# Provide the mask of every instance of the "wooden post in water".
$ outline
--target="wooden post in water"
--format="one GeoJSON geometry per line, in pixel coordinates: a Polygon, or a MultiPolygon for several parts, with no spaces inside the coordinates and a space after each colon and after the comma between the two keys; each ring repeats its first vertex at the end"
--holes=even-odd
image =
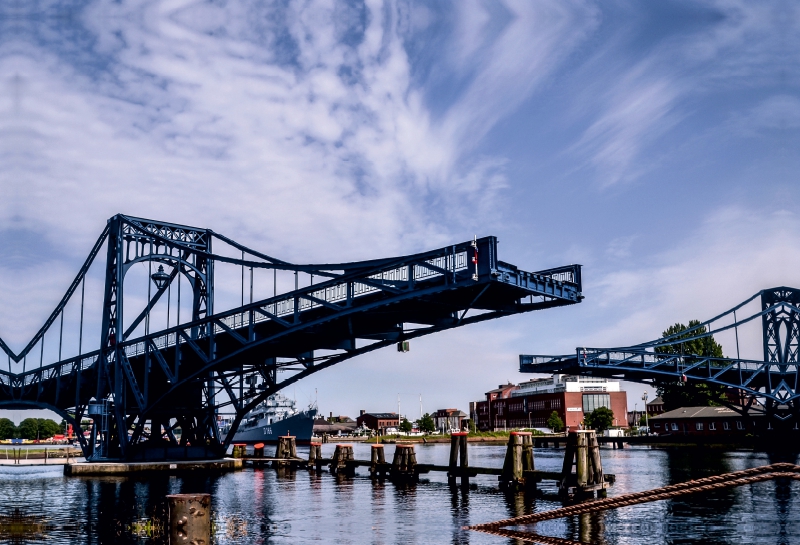
{"type": "Polygon", "coordinates": [[[346,462],[354,460],[353,450],[353,446],[348,444],[337,444],[334,453],[330,466],[330,470],[331,474],[342,474],[352,476],[355,472],[355,467],[346,462]]]}
{"type": "Polygon", "coordinates": [[[167,496],[169,511],[169,527],[170,543],[199,543],[210,544],[211,531],[210,502],[211,498],[210,494],[178,494],[167,496]]]}
{"type": "Polygon", "coordinates": [[[514,487],[523,482],[522,442],[520,432],[511,432],[509,435],[506,454],[502,472],[499,478],[501,488],[514,487]]]}
{"type": "Polygon", "coordinates": [[[311,442],[309,448],[308,464],[307,466],[309,470],[317,469],[318,472],[321,468],[317,466],[318,460],[322,458],[321,453],[321,442],[311,442]]]}
{"type": "Polygon", "coordinates": [[[384,444],[371,444],[371,464],[369,469],[370,477],[374,478],[379,477],[385,477],[385,459],[384,444]]]}
{"type": "Polygon", "coordinates": [[[467,453],[467,442],[468,432],[455,432],[451,434],[451,446],[449,463],[449,467],[447,475],[449,484],[455,484],[457,476],[461,476],[462,480],[462,486],[468,486],[469,482],[469,473],[465,470],[469,467],[467,453]]]}
{"type": "Polygon", "coordinates": [[[606,485],[603,473],[598,441],[594,430],[579,430],[581,431],[570,432],[568,437],[559,490],[559,495],[568,496],[570,487],[575,489],[574,494],[576,498],[593,497],[595,489],[599,496],[604,498],[606,491],[606,485]],[[574,465],[575,473],[571,472],[574,465]]]}
{"type": "Polygon", "coordinates": [[[290,460],[295,460],[297,457],[296,444],[296,440],[295,436],[285,436],[279,436],[276,451],[275,458],[280,459],[273,462],[273,467],[281,467],[292,466],[295,464],[290,460]],[[287,461],[278,461],[280,460],[285,460],[287,461]]]}
{"type": "Polygon", "coordinates": [[[413,444],[397,444],[395,449],[394,456],[390,473],[390,478],[395,482],[416,482],[418,479],[418,473],[416,467],[416,458],[413,444]]]}

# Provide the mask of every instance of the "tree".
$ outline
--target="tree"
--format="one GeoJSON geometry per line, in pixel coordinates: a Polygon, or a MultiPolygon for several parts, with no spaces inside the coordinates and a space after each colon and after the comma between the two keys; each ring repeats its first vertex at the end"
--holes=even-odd
{"type": "Polygon", "coordinates": [[[641,427],[644,427],[648,425],[649,423],[648,419],[644,416],[646,415],[641,415],[639,419],[638,425],[641,427]]]}
{"type": "Polygon", "coordinates": [[[564,429],[564,423],[562,419],[561,419],[556,411],[553,411],[549,417],[546,423],[547,427],[551,428],[554,434],[561,431],[564,429]]]}
{"type": "MultiPolygon", "coordinates": [[[[663,399],[665,412],[682,407],[695,406],[713,406],[720,405],[725,399],[724,394],[725,390],[723,386],[704,383],[692,383],[677,381],[656,381],[656,393],[663,399]]],[[[689,340],[675,344],[655,347],[656,352],[664,354],[682,354],[685,364],[691,364],[697,361],[698,357],[705,357],[724,358],[721,345],[714,340],[712,335],[704,338],[689,340]]],[[[680,333],[701,324],[696,320],[691,320],[688,326],[678,323],[674,324],[661,334],[665,338],[675,335],[674,341],[691,338],[706,333],[705,325],[687,333],[680,333]]]]}
{"type": "Polygon", "coordinates": [[[614,416],[612,411],[606,407],[598,407],[589,414],[585,416],[585,423],[587,428],[595,429],[596,431],[601,432],[613,426],[614,416]]]}
{"type": "Polygon", "coordinates": [[[8,439],[13,438],[17,436],[17,428],[11,420],[7,418],[0,418],[0,439],[8,439]]]}
{"type": "Polygon", "coordinates": [[[412,425],[410,421],[409,421],[405,418],[403,418],[403,419],[399,426],[400,431],[407,433],[412,431],[412,425]]]}
{"type": "Polygon", "coordinates": [[[61,429],[55,421],[48,419],[27,418],[23,420],[18,428],[19,436],[24,439],[44,439],[51,438],[53,435],[61,433],[61,429]]]}
{"type": "Polygon", "coordinates": [[[433,419],[429,413],[425,413],[419,421],[419,428],[421,432],[427,433],[431,433],[435,431],[435,424],[433,419]]]}

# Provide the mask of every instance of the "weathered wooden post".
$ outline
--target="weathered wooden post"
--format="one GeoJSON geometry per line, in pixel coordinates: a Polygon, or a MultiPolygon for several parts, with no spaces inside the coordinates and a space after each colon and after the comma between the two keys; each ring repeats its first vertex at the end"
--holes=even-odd
{"type": "Polygon", "coordinates": [[[254,449],[253,456],[257,458],[261,458],[264,457],[264,444],[262,443],[258,443],[254,445],[254,449]]]}
{"type": "Polygon", "coordinates": [[[575,487],[575,496],[579,498],[593,496],[594,491],[598,490],[598,496],[604,496],[606,486],[599,450],[599,444],[594,430],[581,430],[570,433],[567,442],[561,480],[558,492],[563,496],[567,496],[571,487],[575,487]],[[575,473],[571,473],[574,465],[575,473]]]}
{"type": "Polygon", "coordinates": [[[369,471],[372,478],[385,476],[385,459],[384,444],[371,444],[371,463],[369,471]]]}
{"type": "Polygon", "coordinates": [[[455,432],[451,434],[451,446],[449,463],[447,476],[449,484],[455,484],[457,476],[461,476],[463,486],[468,486],[469,482],[469,475],[467,471],[468,466],[467,447],[467,442],[468,432],[455,432]]]}
{"type": "Polygon", "coordinates": [[[169,527],[170,543],[187,543],[210,544],[211,529],[210,502],[211,498],[210,494],[177,494],[167,496],[169,511],[169,527]]]}
{"type": "Polygon", "coordinates": [[[520,432],[511,432],[509,435],[506,454],[502,472],[499,478],[501,487],[513,487],[522,482],[523,475],[522,474],[523,469],[522,464],[522,445],[520,432]]]}
{"type": "Polygon", "coordinates": [[[349,444],[337,444],[335,448],[334,454],[329,467],[332,474],[342,474],[351,476],[355,473],[355,468],[346,462],[354,460],[353,450],[353,446],[349,444]]]}
{"type": "Polygon", "coordinates": [[[280,467],[293,466],[297,457],[296,444],[296,440],[295,436],[279,436],[275,457],[277,460],[273,461],[273,467],[280,467]]]}
{"type": "Polygon", "coordinates": [[[321,452],[321,442],[311,442],[309,448],[309,452],[307,468],[310,470],[316,469],[318,471],[322,468],[318,466],[318,460],[322,459],[321,452]]]}
{"type": "Polygon", "coordinates": [[[418,478],[418,473],[416,467],[416,458],[413,444],[397,444],[395,449],[394,456],[390,472],[391,479],[395,482],[416,482],[418,478]]]}

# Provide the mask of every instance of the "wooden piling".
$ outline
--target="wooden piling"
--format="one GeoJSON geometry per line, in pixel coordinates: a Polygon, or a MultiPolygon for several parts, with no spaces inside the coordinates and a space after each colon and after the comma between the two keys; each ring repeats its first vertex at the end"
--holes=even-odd
{"type": "Polygon", "coordinates": [[[210,494],[177,494],[166,496],[169,508],[169,527],[170,543],[210,543],[211,527],[210,505],[211,499],[210,494]]]}
{"type": "Polygon", "coordinates": [[[311,442],[309,448],[309,453],[307,467],[310,470],[315,470],[320,471],[321,467],[319,466],[318,461],[322,458],[321,453],[321,442],[311,442]]]}
{"type": "Polygon", "coordinates": [[[253,456],[256,457],[264,457],[264,444],[262,443],[258,443],[254,445],[254,451],[253,456]]]}
{"type": "Polygon", "coordinates": [[[385,453],[383,444],[371,444],[371,456],[369,472],[371,478],[381,477],[385,477],[386,469],[385,453]]]}
{"type": "Polygon", "coordinates": [[[468,432],[455,432],[451,434],[451,446],[449,463],[447,477],[448,475],[448,483],[455,484],[456,479],[459,475],[462,480],[462,486],[468,486],[469,482],[469,475],[466,470],[469,466],[468,462],[467,447],[467,442],[468,432]]]}
{"type": "Polygon", "coordinates": [[[581,499],[593,496],[596,490],[600,497],[605,496],[606,486],[599,449],[599,444],[594,430],[579,430],[581,431],[570,432],[567,441],[561,479],[558,492],[563,496],[569,496],[569,489],[574,489],[574,497],[581,499]],[[575,473],[571,472],[574,466],[575,473]]]}
{"type": "Polygon", "coordinates": [[[526,486],[525,472],[534,472],[533,440],[531,432],[510,432],[503,470],[499,478],[501,487],[506,488],[517,488],[525,486],[535,488],[535,479],[530,479],[526,486]]]}
{"type": "Polygon", "coordinates": [[[418,479],[418,473],[416,467],[416,457],[413,444],[397,444],[395,449],[394,456],[390,472],[390,477],[393,482],[416,482],[418,479]]]}
{"type": "Polygon", "coordinates": [[[278,460],[272,461],[273,467],[295,467],[297,457],[296,436],[279,436],[275,456],[273,456],[278,460]]]}
{"type": "Polygon", "coordinates": [[[355,466],[347,463],[354,460],[353,447],[351,444],[337,444],[335,448],[334,454],[329,467],[332,474],[341,474],[351,476],[355,473],[355,466]]]}

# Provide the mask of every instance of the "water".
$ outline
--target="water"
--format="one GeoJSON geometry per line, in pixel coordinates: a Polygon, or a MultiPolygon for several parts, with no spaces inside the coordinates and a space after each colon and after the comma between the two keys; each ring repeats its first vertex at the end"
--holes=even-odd
{"type": "MultiPolygon", "coordinates": [[[[354,480],[300,471],[293,475],[280,475],[272,469],[251,469],[220,475],[77,478],[64,478],[61,467],[0,466],[0,515],[8,514],[18,507],[24,514],[46,517],[46,528],[39,538],[49,543],[89,544],[164,543],[164,538],[150,535],[135,523],[163,519],[165,494],[211,492],[216,544],[360,543],[379,544],[440,543],[505,544],[519,541],[464,530],[460,527],[560,507],[555,499],[530,498],[521,493],[507,494],[498,491],[496,477],[480,476],[472,480],[477,486],[467,492],[448,488],[444,474],[428,474],[419,485],[404,488],[370,482],[363,467],[354,480]]],[[[516,528],[561,538],[613,544],[751,543],[800,544],[800,482],[769,482],[625,508],[598,515],[546,521],[529,528],[516,528]]],[[[659,450],[628,448],[622,450],[602,449],[604,471],[618,476],[609,496],[661,486],[690,479],[768,464],[778,460],[763,453],[687,449],[659,450]]],[[[500,467],[504,453],[504,446],[470,445],[470,465],[500,467]]],[[[449,445],[417,445],[418,462],[447,464],[449,445]]],[[[564,450],[535,449],[536,469],[560,471],[564,450]]],[[[369,446],[355,444],[356,458],[368,459],[369,446]]],[[[554,483],[541,483],[544,493],[555,493],[554,483]]],[[[323,456],[331,456],[334,445],[323,445],[323,456]]],[[[29,542],[14,535],[15,543],[29,542]]],[[[387,455],[390,459],[393,448],[387,445],[387,455]]]]}

